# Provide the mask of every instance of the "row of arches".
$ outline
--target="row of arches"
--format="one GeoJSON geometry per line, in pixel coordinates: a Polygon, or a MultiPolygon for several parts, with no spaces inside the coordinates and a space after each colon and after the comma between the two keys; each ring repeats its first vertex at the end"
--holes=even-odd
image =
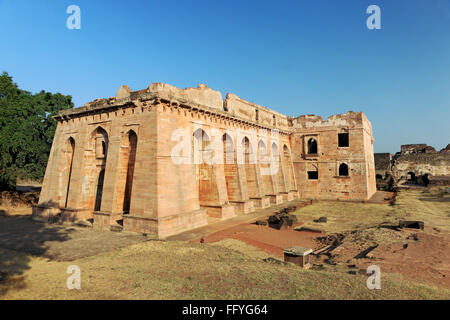
{"type": "MultiPolygon", "coordinates": [[[[99,126],[92,133],[87,141],[88,147],[83,152],[83,164],[87,181],[82,182],[88,184],[85,188],[89,191],[87,197],[83,199],[84,203],[94,211],[101,211],[104,185],[106,174],[106,165],[109,147],[109,136],[105,129],[99,126]]],[[[121,173],[124,187],[123,196],[118,200],[122,209],[125,214],[129,213],[130,207],[137,147],[138,138],[136,132],[129,130],[123,138],[122,147],[120,151],[119,168],[112,168],[112,170],[117,170],[121,173]]],[[[76,144],[74,137],[69,137],[66,143],[66,160],[65,197],[63,202],[64,208],[70,207],[70,202],[72,183],[72,174],[74,163],[74,159],[76,144]]]]}
{"type": "MultiPolygon", "coordinates": [[[[259,141],[257,146],[256,154],[248,137],[244,136],[240,142],[241,151],[243,154],[243,163],[238,162],[238,155],[235,149],[238,149],[230,135],[226,133],[222,135],[223,153],[223,173],[225,177],[225,183],[228,202],[237,202],[243,200],[243,198],[261,198],[267,195],[271,195],[276,194],[278,189],[282,192],[288,192],[296,189],[295,185],[294,170],[292,164],[289,148],[285,144],[283,147],[283,152],[281,156],[277,145],[274,141],[271,146],[271,156],[269,156],[267,147],[263,140],[259,141]],[[245,178],[248,195],[246,196],[242,194],[240,177],[241,173],[245,178]],[[243,165],[241,170],[239,164],[243,165]],[[272,187],[275,182],[276,187],[272,187]],[[275,166],[276,170],[272,170],[275,166]],[[257,161],[250,161],[254,159],[257,161]]],[[[212,156],[212,148],[210,139],[207,133],[199,127],[193,134],[194,141],[193,146],[193,155],[196,173],[195,174],[198,184],[200,205],[213,205],[216,198],[214,192],[218,188],[217,183],[214,179],[215,169],[220,166],[221,169],[222,163],[216,164],[211,162],[203,161],[207,156],[210,160],[212,156]]]]}
{"type": "MultiPolygon", "coordinates": [[[[212,147],[210,138],[206,132],[201,129],[197,129],[193,135],[194,139],[193,150],[194,163],[207,162],[212,159],[212,147]],[[209,153],[206,156],[205,153],[209,153]]],[[[235,146],[233,140],[229,134],[225,133],[222,137],[224,159],[223,157],[224,163],[227,163],[236,161],[235,152],[235,146]]],[[[248,136],[243,136],[241,143],[245,162],[250,162],[252,154],[254,156],[252,145],[248,136]]],[[[269,156],[265,142],[261,139],[258,144],[258,149],[257,160],[262,161],[268,161],[267,157],[269,156]]],[[[279,157],[279,150],[276,142],[273,142],[271,146],[272,153],[272,157],[279,157]]],[[[283,154],[290,157],[290,151],[285,143],[283,146],[283,154]]]]}
{"type": "MultiPolygon", "coordinates": [[[[98,126],[90,135],[87,142],[88,146],[78,146],[74,137],[69,137],[66,142],[66,154],[65,189],[65,193],[62,203],[65,209],[74,205],[76,200],[71,198],[71,194],[77,194],[72,190],[72,173],[75,161],[80,162],[83,167],[83,190],[89,190],[82,197],[83,208],[90,208],[94,211],[102,211],[102,204],[105,182],[109,175],[108,170],[112,170],[117,187],[122,189],[117,193],[115,207],[122,209],[124,214],[129,214],[132,194],[138,139],[137,133],[130,129],[122,137],[119,155],[118,167],[106,167],[110,144],[108,133],[102,126],[98,126]],[[76,148],[83,155],[74,157],[76,148]]],[[[220,169],[224,171],[227,201],[242,201],[241,184],[239,177],[245,176],[248,193],[247,198],[258,198],[266,195],[278,193],[274,189],[284,192],[295,190],[295,180],[290,151],[286,144],[283,147],[281,155],[278,146],[275,142],[271,144],[271,156],[269,156],[268,149],[264,141],[260,140],[257,145],[257,162],[252,162],[251,158],[256,155],[249,138],[245,136],[240,142],[243,152],[243,167],[238,166],[237,159],[236,145],[230,135],[226,133],[222,136],[224,165],[220,169]],[[278,171],[269,171],[275,160],[278,171]],[[274,182],[278,187],[273,187],[274,182]]],[[[198,158],[195,166],[193,166],[198,183],[199,203],[212,203],[215,199],[212,190],[217,190],[213,180],[215,166],[204,161],[207,156],[211,156],[211,142],[209,136],[201,128],[193,132],[194,146],[194,157],[198,158]]],[[[81,203],[75,204],[81,207],[81,203]]]]}

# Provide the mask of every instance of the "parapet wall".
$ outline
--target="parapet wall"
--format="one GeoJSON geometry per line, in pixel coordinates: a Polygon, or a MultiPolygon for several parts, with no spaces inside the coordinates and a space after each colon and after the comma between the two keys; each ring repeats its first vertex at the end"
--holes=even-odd
{"type": "Polygon", "coordinates": [[[323,120],[322,116],[310,115],[303,115],[293,119],[293,127],[296,128],[306,129],[313,128],[336,127],[344,127],[351,128],[359,126],[368,126],[371,134],[371,126],[367,119],[362,112],[358,112],[348,111],[347,113],[330,116],[327,120],[323,120]]]}
{"type": "Polygon", "coordinates": [[[162,83],[152,83],[148,88],[147,93],[165,93],[173,97],[192,102],[196,104],[208,107],[214,109],[219,110],[223,110],[223,102],[221,93],[217,91],[211,89],[207,86],[203,84],[199,84],[198,88],[190,88],[180,89],[170,85],[162,83]]]}
{"type": "Polygon", "coordinates": [[[375,154],[375,162],[377,174],[381,174],[383,177],[386,172],[389,177],[393,177],[396,184],[412,184],[417,183],[426,185],[428,180],[434,179],[434,180],[443,178],[446,182],[450,176],[450,145],[438,152],[433,147],[426,144],[409,144],[401,146],[401,151],[392,156],[388,153],[383,153],[375,154]]]}
{"type": "Polygon", "coordinates": [[[227,94],[225,99],[222,99],[222,94],[218,91],[214,90],[203,84],[199,84],[197,88],[190,88],[180,89],[174,86],[163,83],[153,83],[146,89],[133,91],[126,85],[120,87],[115,97],[96,99],[87,103],[82,107],[71,109],[61,111],[56,118],[70,118],[76,115],[82,115],[88,113],[100,111],[109,108],[116,108],[136,100],[152,98],[156,96],[178,101],[178,102],[208,109],[210,111],[224,114],[257,124],[267,128],[273,128],[291,132],[300,129],[334,127],[345,127],[350,129],[357,127],[364,127],[371,136],[372,132],[371,124],[362,112],[354,112],[350,111],[346,113],[330,116],[327,120],[323,120],[322,117],[314,115],[305,115],[294,118],[280,113],[260,105],[245,100],[231,93],[227,94]]]}
{"type": "Polygon", "coordinates": [[[262,106],[252,103],[240,98],[232,93],[228,93],[224,102],[224,110],[231,114],[248,120],[257,122],[264,126],[286,128],[288,127],[288,117],[282,114],[262,106]]]}

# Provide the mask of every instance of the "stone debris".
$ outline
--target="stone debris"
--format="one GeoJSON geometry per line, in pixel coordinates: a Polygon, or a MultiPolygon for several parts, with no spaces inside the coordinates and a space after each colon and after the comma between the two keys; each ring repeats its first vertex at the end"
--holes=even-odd
{"type": "Polygon", "coordinates": [[[406,221],[403,220],[399,221],[399,228],[411,228],[424,230],[424,222],[422,221],[406,221]]]}
{"type": "Polygon", "coordinates": [[[327,217],[321,217],[318,219],[314,220],[314,222],[319,223],[327,223],[327,217]]]}
{"type": "Polygon", "coordinates": [[[294,215],[286,213],[286,211],[281,211],[284,213],[276,213],[276,214],[269,217],[268,220],[269,227],[280,230],[280,229],[285,228],[291,227],[298,221],[296,215],[294,215]]]}

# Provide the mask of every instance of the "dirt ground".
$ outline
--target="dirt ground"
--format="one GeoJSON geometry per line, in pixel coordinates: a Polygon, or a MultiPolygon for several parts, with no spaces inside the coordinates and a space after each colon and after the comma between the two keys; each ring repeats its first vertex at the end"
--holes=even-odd
{"type": "MultiPolygon", "coordinates": [[[[239,240],[256,247],[279,258],[283,258],[283,249],[293,246],[301,245],[302,246],[311,248],[315,248],[319,245],[315,241],[316,236],[323,235],[322,233],[309,232],[303,231],[301,232],[290,229],[282,230],[278,230],[265,226],[260,226],[253,224],[241,224],[241,225],[220,231],[204,237],[204,243],[212,243],[220,241],[227,238],[239,240]]],[[[199,238],[192,241],[195,242],[199,242],[199,238]]]]}
{"type": "MultiPolygon", "coordinates": [[[[32,220],[31,215],[27,215],[0,216],[0,248],[23,252],[35,256],[44,257],[52,260],[61,261],[69,261],[98,254],[140,242],[149,240],[141,235],[95,230],[91,228],[86,228],[55,224],[50,224],[32,220]]],[[[2,266],[0,261],[0,270],[2,266]]]]}
{"type": "Polygon", "coordinates": [[[254,224],[254,220],[271,215],[270,210],[221,222],[180,235],[181,239],[168,239],[164,241],[153,241],[141,235],[97,230],[68,225],[48,224],[31,220],[30,210],[15,214],[0,211],[0,295],[8,299],[46,297],[51,299],[66,298],[162,298],[201,299],[205,298],[270,299],[292,298],[296,299],[389,298],[423,299],[448,298],[450,293],[450,196],[440,188],[433,189],[401,190],[395,203],[389,203],[382,194],[374,203],[355,203],[339,201],[322,201],[301,207],[294,213],[298,219],[297,226],[319,229],[320,233],[287,229],[278,230],[254,224]],[[264,262],[269,256],[283,261],[283,249],[294,245],[318,249],[332,244],[331,248],[312,258],[315,267],[307,271],[280,263],[275,264],[264,262]],[[77,295],[66,291],[64,286],[66,275],[65,269],[68,263],[82,266],[88,289],[77,295]],[[379,292],[369,292],[365,286],[366,275],[361,274],[367,267],[374,264],[381,268],[384,289],[379,292]],[[395,228],[400,220],[420,220],[425,222],[425,230],[395,228]],[[111,284],[118,282],[121,289],[111,291],[111,284]],[[327,223],[318,222],[319,217],[327,217],[327,223]],[[58,276],[48,276],[56,272],[58,276]]]}
{"type": "MultiPolygon", "coordinates": [[[[364,272],[369,265],[377,265],[385,272],[401,274],[411,280],[450,288],[450,211],[450,197],[440,188],[427,189],[423,188],[400,192],[398,203],[390,204],[392,193],[378,192],[371,200],[364,203],[357,203],[333,201],[323,201],[296,211],[299,222],[289,230],[278,230],[249,223],[245,223],[218,231],[203,237],[204,243],[216,243],[228,239],[236,239],[283,260],[283,249],[292,246],[301,246],[317,250],[331,244],[339,239],[330,249],[319,255],[312,257],[312,262],[319,266],[326,264],[346,268],[350,271],[364,272]],[[401,219],[409,220],[418,219],[425,222],[425,230],[394,228],[401,219]],[[300,225],[323,231],[320,233],[293,230],[300,225]],[[317,223],[317,217],[326,216],[328,223],[317,223]],[[427,211],[423,211],[426,206],[427,211]]],[[[197,238],[192,242],[197,242],[201,239],[197,238]]]]}
{"type": "Polygon", "coordinates": [[[404,229],[396,232],[402,241],[384,244],[381,244],[372,250],[365,256],[361,256],[361,253],[372,247],[362,247],[350,241],[346,241],[340,246],[331,252],[329,256],[322,256],[316,262],[323,261],[330,258],[336,263],[341,263],[354,268],[365,270],[370,265],[378,265],[382,271],[392,273],[398,273],[414,281],[420,281],[450,288],[450,235],[437,232],[431,228],[425,228],[424,231],[413,229],[404,229]]]}

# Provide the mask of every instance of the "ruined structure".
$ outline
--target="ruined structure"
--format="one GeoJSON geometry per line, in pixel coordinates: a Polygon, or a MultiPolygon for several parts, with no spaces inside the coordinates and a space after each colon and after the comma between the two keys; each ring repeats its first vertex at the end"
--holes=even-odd
{"type": "Polygon", "coordinates": [[[96,100],[82,107],[63,111],[55,118],[58,124],[49,159],[39,203],[33,210],[34,217],[46,219],[54,217],[67,221],[91,220],[95,228],[107,229],[120,223],[125,230],[150,234],[161,238],[204,225],[211,219],[225,219],[297,198],[318,199],[367,200],[376,192],[372,132],[371,124],[362,112],[351,112],[331,117],[327,120],[311,115],[293,118],[244,100],[230,93],[223,100],[220,93],[202,85],[182,90],[166,84],[153,83],[148,89],[133,92],[126,86],[122,86],[115,97],[96,100]]]}
{"type": "Polygon", "coordinates": [[[401,151],[393,155],[386,153],[379,153],[375,154],[375,162],[377,181],[393,179],[394,185],[422,185],[426,186],[431,185],[450,185],[450,144],[445,148],[438,152],[431,146],[424,144],[409,144],[401,146],[401,151]]]}

